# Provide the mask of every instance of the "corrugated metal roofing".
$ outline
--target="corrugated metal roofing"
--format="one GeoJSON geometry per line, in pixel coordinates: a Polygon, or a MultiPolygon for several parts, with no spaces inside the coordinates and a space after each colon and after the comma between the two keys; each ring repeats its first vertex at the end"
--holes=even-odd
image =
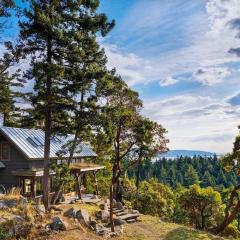
{"type": "MultiPolygon", "coordinates": [[[[43,159],[44,157],[44,147],[42,146],[34,146],[29,139],[29,138],[36,137],[42,142],[44,142],[44,131],[36,129],[29,129],[17,128],[7,127],[3,126],[5,127],[0,127],[0,131],[11,141],[30,159],[43,159]]],[[[73,140],[74,135],[67,135],[69,136],[65,138],[61,137],[57,137],[62,141],[51,140],[50,157],[51,158],[56,158],[59,151],[62,150],[62,146],[69,142],[69,141],[73,140]]],[[[85,144],[81,144],[78,148],[81,150],[75,152],[74,157],[74,158],[81,157],[95,157],[96,153],[91,149],[91,147],[85,144]]]]}

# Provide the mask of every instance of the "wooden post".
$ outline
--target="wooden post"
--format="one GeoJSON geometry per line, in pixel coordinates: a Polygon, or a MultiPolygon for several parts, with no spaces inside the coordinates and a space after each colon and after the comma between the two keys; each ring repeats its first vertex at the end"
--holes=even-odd
{"type": "Polygon", "coordinates": [[[25,194],[24,189],[24,181],[22,177],[19,177],[19,183],[21,190],[22,195],[24,195],[25,194]]]}
{"type": "Polygon", "coordinates": [[[93,177],[95,189],[95,195],[97,195],[98,197],[99,193],[98,182],[96,176],[97,171],[93,171],[93,177]]]}
{"type": "Polygon", "coordinates": [[[36,194],[35,189],[36,191],[35,186],[35,177],[32,177],[31,180],[31,193],[30,194],[32,199],[36,197],[36,194]]]}
{"type": "Polygon", "coordinates": [[[78,199],[82,199],[81,194],[81,176],[80,171],[78,174],[77,172],[75,176],[76,178],[76,191],[78,199]]]}
{"type": "Polygon", "coordinates": [[[87,184],[86,173],[85,171],[82,175],[82,179],[83,185],[86,190],[87,193],[87,184]]]}
{"type": "Polygon", "coordinates": [[[50,181],[50,193],[54,192],[53,191],[53,181],[52,176],[51,174],[49,179],[50,181]]]}

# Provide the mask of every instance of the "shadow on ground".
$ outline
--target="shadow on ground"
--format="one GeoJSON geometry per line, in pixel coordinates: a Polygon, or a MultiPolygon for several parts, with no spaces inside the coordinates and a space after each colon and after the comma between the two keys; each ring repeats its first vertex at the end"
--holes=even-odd
{"type": "Polygon", "coordinates": [[[163,240],[206,240],[204,239],[215,240],[220,239],[219,237],[215,236],[213,236],[204,232],[202,232],[191,230],[188,229],[183,227],[179,227],[167,233],[167,234],[163,240]]]}

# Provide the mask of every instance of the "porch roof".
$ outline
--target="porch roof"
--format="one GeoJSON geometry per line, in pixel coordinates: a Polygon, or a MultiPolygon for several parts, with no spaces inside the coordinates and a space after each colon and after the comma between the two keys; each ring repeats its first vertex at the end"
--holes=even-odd
{"type": "MultiPolygon", "coordinates": [[[[12,171],[12,175],[22,177],[42,177],[44,172],[43,169],[17,169],[12,171]]],[[[54,175],[55,173],[54,171],[50,171],[50,175],[54,175]]]]}
{"type": "Polygon", "coordinates": [[[80,170],[80,172],[84,172],[93,171],[104,169],[105,167],[103,166],[91,163],[73,163],[71,164],[70,165],[70,170],[80,170]]]}

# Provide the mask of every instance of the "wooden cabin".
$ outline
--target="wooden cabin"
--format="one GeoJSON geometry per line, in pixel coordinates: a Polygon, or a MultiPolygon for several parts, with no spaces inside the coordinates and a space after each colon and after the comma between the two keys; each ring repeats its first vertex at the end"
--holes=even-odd
{"type": "MultiPolygon", "coordinates": [[[[44,153],[44,131],[37,129],[29,129],[6,127],[0,127],[0,185],[4,186],[4,188],[9,189],[13,187],[17,187],[21,188],[22,195],[33,198],[41,196],[42,192],[43,165],[44,159],[43,160],[44,153]]],[[[81,144],[75,152],[73,158],[70,168],[71,168],[71,173],[75,175],[78,187],[76,188],[78,196],[81,195],[81,185],[86,178],[86,174],[91,174],[96,187],[96,194],[98,194],[98,190],[96,177],[96,173],[105,167],[94,164],[97,156],[90,146],[86,144],[81,144]]],[[[67,161],[69,155],[68,151],[64,151],[64,146],[72,140],[74,136],[69,134],[67,137],[62,137],[56,136],[51,139],[50,160],[59,163],[63,161],[67,161]],[[63,157],[61,154],[61,159],[59,159],[59,152],[64,152],[63,157]]],[[[52,177],[54,176],[54,172],[50,172],[50,181],[51,191],[55,190],[52,184],[52,177]]]]}

